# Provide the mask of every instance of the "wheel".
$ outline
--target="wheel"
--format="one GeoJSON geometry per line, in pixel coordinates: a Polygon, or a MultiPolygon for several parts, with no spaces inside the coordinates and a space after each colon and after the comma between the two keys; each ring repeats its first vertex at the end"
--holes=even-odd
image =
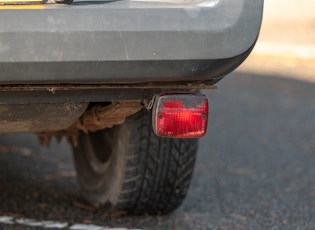
{"type": "Polygon", "coordinates": [[[152,131],[151,114],[147,111],[143,110],[128,118],[125,123],[111,128],[88,134],[80,133],[79,146],[73,148],[75,166],[77,173],[77,177],[84,197],[90,202],[95,205],[105,205],[115,210],[124,211],[135,214],[165,214],[174,210],[180,205],[185,197],[188,190],[194,167],[197,149],[197,139],[177,139],[161,138],[154,135],[152,131]]]}

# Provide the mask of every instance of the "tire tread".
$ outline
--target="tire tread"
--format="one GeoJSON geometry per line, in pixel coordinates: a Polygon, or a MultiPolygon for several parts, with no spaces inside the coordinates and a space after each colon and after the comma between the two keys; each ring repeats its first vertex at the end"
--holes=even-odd
{"type": "Polygon", "coordinates": [[[185,197],[192,177],[194,165],[196,159],[197,143],[197,139],[173,139],[156,137],[152,132],[149,116],[145,116],[138,114],[129,120],[131,126],[138,125],[138,127],[132,127],[140,135],[133,135],[131,149],[129,153],[126,165],[126,170],[127,174],[139,175],[130,180],[127,176],[123,182],[122,191],[124,195],[129,195],[130,199],[120,199],[118,207],[133,213],[139,213],[158,214],[167,213],[177,208],[182,202],[185,197]],[[137,188],[133,189],[129,194],[123,191],[129,188],[128,183],[133,180],[137,183],[137,188]],[[138,166],[135,167],[130,160],[138,157],[138,166]],[[136,200],[131,198],[136,196],[136,200]]]}

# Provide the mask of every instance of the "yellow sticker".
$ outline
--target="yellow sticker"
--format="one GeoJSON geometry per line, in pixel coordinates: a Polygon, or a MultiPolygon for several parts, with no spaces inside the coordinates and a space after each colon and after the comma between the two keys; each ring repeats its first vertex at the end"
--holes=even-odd
{"type": "Polygon", "coordinates": [[[42,9],[47,8],[43,5],[3,5],[1,6],[0,4],[0,10],[24,10],[31,9],[29,10],[36,9],[42,9]]]}
{"type": "Polygon", "coordinates": [[[15,4],[32,3],[41,2],[43,1],[37,0],[1,0],[0,3],[1,4],[15,4]]]}

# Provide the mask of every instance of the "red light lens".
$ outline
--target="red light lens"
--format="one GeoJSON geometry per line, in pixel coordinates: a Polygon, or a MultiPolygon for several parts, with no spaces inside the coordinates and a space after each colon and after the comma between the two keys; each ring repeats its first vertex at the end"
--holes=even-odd
{"type": "Polygon", "coordinates": [[[160,136],[178,138],[195,138],[204,136],[206,132],[207,127],[208,115],[208,101],[206,96],[199,94],[164,94],[159,96],[154,109],[153,114],[153,128],[156,135],[160,136]]]}

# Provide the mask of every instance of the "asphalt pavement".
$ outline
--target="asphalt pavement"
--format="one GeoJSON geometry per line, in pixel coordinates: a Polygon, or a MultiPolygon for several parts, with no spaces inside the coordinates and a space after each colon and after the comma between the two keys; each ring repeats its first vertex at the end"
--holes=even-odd
{"type": "Polygon", "coordinates": [[[103,210],[91,207],[81,198],[72,163],[70,147],[64,142],[60,144],[53,143],[50,149],[38,146],[36,137],[31,134],[19,134],[1,135],[0,140],[0,229],[108,229],[221,229],[230,230],[243,229],[315,229],[315,123],[314,119],[315,109],[315,92],[313,83],[275,76],[269,76],[240,73],[233,73],[218,84],[219,89],[206,92],[211,102],[210,122],[207,135],[201,139],[195,172],[187,198],[179,209],[167,216],[120,216],[120,213],[107,213],[103,210]]]}

